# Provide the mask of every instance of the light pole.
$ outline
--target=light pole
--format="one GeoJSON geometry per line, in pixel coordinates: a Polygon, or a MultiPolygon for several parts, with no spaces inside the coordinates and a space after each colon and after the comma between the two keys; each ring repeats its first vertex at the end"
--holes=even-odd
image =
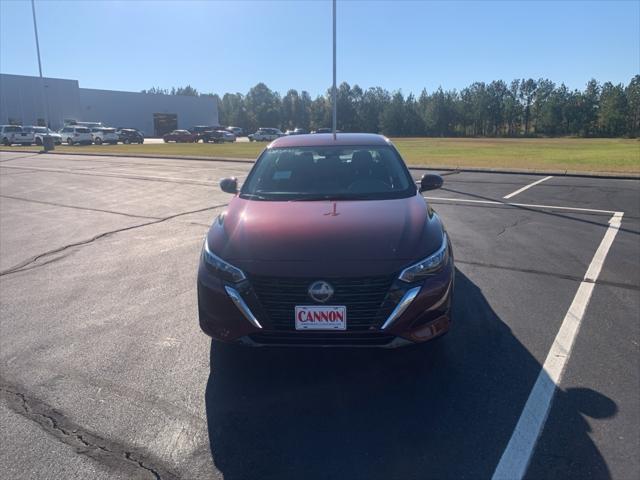
{"type": "Polygon", "coordinates": [[[337,99],[336,76],[336,0],[333,0],[333,75],[332,98],[332,105],[333,109],[332,116],[332,131],[334,140],[336,140],[337,116],[337,99]]]}
{"type": "MultiPolygon", "coordinates": [[[[49,120],[48,116],[48,103],[46,98],[46,94],[42,70],[37,26],[36,17],[35,4],[35,0],[31,0],[33,20],[38,62],[39,72],[41,87],[43,114],[45,122],[45,128],[48,130],[43,138],[48,137],[49,120]]],[[[43,140],[43,144],[45,143],[43,140]]]]}

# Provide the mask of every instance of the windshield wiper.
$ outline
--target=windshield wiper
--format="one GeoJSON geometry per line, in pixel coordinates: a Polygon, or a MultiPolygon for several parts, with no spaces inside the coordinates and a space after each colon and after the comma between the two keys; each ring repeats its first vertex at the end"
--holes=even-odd
{"type": "Polygon", "coordinates": [[[260,200],[268,200],[268,197],[266,197],[262,195],[251,193],[241,193],[240,196],[242,198],[248,198],[260,200]]]}
{"type": "Polygon", "coordinates": [[[306,195],[298,197],[291,199],[297,201],[314,201],[325,200],[329,201],[350,200],[363,200],[370,199],[375,197],[375,195],[369,194],[325,194],[321,195],[306,195]]]}

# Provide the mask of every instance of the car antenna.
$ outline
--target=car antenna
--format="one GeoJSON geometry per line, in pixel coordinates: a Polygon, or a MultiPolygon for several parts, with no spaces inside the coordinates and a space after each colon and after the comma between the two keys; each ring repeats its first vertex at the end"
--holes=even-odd
{"type": "Polygon", "coordinates": [[[333,109],[332,116],[332,131],[334,142],[336,139],[337,110],[337,100],[336,77],[336,0],[333,0],[333,74],[332,97],[332,105],[333,109]]]}

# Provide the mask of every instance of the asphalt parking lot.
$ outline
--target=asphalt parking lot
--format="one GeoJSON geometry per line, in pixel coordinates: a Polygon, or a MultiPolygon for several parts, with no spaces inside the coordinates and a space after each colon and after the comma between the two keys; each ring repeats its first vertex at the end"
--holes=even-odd
{"type": "Polygon", "coordinates": [[[0,470],[5,478],[140,478],[311,479],[510,478],[532,455],[524,478],[639,478],[640,466],[640,180],[552,177],[523,190],[546,176],[449,172],[443,189],[430,193],[431,204],[443,216],[454,245],[457,267],[453,331],[429,345],[392,350],[214,348],[198,327],[195,288],[196,267],[204,234],[212,220],[231,198],[216,186],[221,176],[246,176],[248,163],[16,153],[0,153],[0,424],[2,431],[0,470]]]}

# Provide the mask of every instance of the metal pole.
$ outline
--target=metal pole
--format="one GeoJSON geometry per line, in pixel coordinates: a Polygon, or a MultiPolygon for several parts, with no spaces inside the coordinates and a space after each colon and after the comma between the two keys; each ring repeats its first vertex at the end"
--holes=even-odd
{"type": "Polygon", "coordinates": [[[333,75],[332,98],[333,109],[332,116],[332,129],[334,140],[336,140],[337,118],[337,99],[336,76],[336,0],[333,0],[333,75]]]}
{"type": "Polygon", "coordinates": [[[44,117],[45,121],[45,127],[49,129],[48,106],[46,99],[46,95],[41,62],[39,43],[38,32],[37,27],[35,5],[35,0],[31,0],[35,37],[38,63],[42,94],[43,112],[44,117]]]}

